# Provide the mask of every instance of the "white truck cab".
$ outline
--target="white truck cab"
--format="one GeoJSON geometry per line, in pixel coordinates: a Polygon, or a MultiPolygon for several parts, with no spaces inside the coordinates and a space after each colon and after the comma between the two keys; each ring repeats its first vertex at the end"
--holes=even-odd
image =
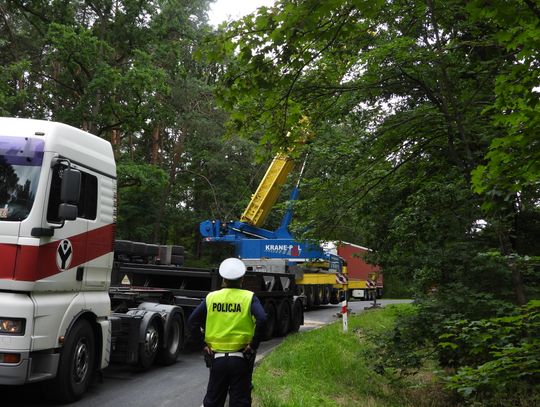
{"type": "Polygon", "coordinates": [[[111,309],[108,290],[113,259],[113,239],[115,223],[116,170],[112,146],[105,140],[65,124],[30,119],[0,118],[0,384],[20,384],[53,378],[58,391],[63,392],[66,400],[76,398],[87,388],[89,372],[107,366],[109,358],[110,328],[108,318],[111,309]],[[70,364],[75,369],[61,368],[70,364]]]}

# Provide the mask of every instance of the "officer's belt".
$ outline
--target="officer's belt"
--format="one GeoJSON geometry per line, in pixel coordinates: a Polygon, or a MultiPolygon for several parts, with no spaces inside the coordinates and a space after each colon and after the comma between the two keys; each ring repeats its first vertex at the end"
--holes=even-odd
{"type": "Polygon", "coordinates": [[[244,356],[242,352],[224,352],[226,353],[216,352],[218,353],[214,353],[214,359],[224,357],[241,357],[243,358],[244,356]]]}

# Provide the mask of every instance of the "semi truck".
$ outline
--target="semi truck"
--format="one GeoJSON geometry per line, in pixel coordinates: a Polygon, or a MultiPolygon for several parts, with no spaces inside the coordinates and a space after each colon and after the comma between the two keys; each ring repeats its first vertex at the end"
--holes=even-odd
{"type": "Polygon", "coordinates": [[[379,266],[370,264],[366,261],[366,256],[371,250],[366,247],[345,241],[341,241],[333,245],[336,254],[343,258],[347,265],[348,287],[349,298],[359,298],[365,300],[372,300],[382,297],[384,288],[383,281],[383,275],[379,266]]]}
{"type": "MultiPolygon", "coordinates": [[[[84,394],[93,377],[112,362],[128,363],[144,370],[155,362],[165,365],[174,363],[187,337],[185,326],[189,314],[207,293],[221,287],[221,280],[216,270],[184,267],[184,249],[180,246],[163,246],[115,239],[117,193],[116,188],[116,167],[111,144],[103,139],[65,124],[48,121],[0,117],[0,385],[17,385],[48,380],[55,399],[64,402],[76,401],[84,394]]],[[[271,272],[263,274],[251,268],[245,276],[244,287],[254,291],[269,314],[266,337],[297,331],[303,323],[303,303],[297,292],[295,279],[284,273],[271,272]]]]}
{"type": "MultiPolygon", "coordinates": [[[[297,240],[288,229],[293,217],[292,204],[288,207],[277,230],[270,230],[263,228],[265,222],[295,164],[291,152],[294,147],[288,151],[280,151],[274,158],[259,184],[248,205],[239,219],[225,222],[221,220],[207,220],[201,223],[199,229],[204,241],[211,243],[228,243],[234,247],[235,254],[255,270],[280,272],[294,274],[296,283],[296,294],[305,299],[305,305],[307,309],[329,304],[338,304],[346,295],[366,299],[375,298],[376,294],[382,295],[382,282],[378,268],[371,268],[359,254],[360,246],[340,242],[322,245],[316,242],[297,240]],[[350,278],[351,270],[354,274],[354,278],[350,278]],[[378,277],[380,283],[373,283],[378,277]]],[[[306,163],[305,159],[299,171],[298,180],[290,195],[289,201],[293,202],[298,199],[300,182],[306,163]]]]}

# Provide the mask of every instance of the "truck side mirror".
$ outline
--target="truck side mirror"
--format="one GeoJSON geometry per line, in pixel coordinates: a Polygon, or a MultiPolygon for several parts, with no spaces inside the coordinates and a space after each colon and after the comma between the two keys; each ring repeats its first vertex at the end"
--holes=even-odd
{"type": "Polygon", "coordinates": [[[58,214],[60,219],[64,220],[74,220],[77,218],[78,212],[78,208],[76,205],[65,203],[61,203],[59,206],[58,214]]]}
{"type": "MultiPolygon", "coordinates": [[[[62,170],[60,189],[60,202],[58,208],[58,217],[61,223],[47,228],[32,228],[31,235],[35,237],[52,237],[54,234],[54,230],[61,228],[64,226],[66,220],[71,221],[76,219],[78,215],[78,205],[80,201],[80,196],[82,180],[82,176],[80,171],[73,168],[67,167],[62,170]]],[[[58,165],[58,161],[53,159],[52,167],[58,165]]]]}
{"type": "Polygon", "coordinates": [[[78,170],[70,168],[67,168],[63,170],[62,178],[60,200],[63,204],[70,204],[75,207],[79,202],[80,198],[81,182],[81,172],[78,170]]]}

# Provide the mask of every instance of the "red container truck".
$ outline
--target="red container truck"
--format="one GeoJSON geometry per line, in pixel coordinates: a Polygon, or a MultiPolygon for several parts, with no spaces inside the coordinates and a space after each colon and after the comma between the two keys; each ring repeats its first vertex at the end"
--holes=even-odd
{"type": "Polygon", "coordinates": [[[381,298],[383,293],[383,275],[379,266],[368,264],[365,259],[365,256],[371,249],[348,242],[340,242],[337,246],[337,254],[345,260],[347,269],[349,297],[360,298],[366,300],[372,300],[375,298],[381,298]]]}

